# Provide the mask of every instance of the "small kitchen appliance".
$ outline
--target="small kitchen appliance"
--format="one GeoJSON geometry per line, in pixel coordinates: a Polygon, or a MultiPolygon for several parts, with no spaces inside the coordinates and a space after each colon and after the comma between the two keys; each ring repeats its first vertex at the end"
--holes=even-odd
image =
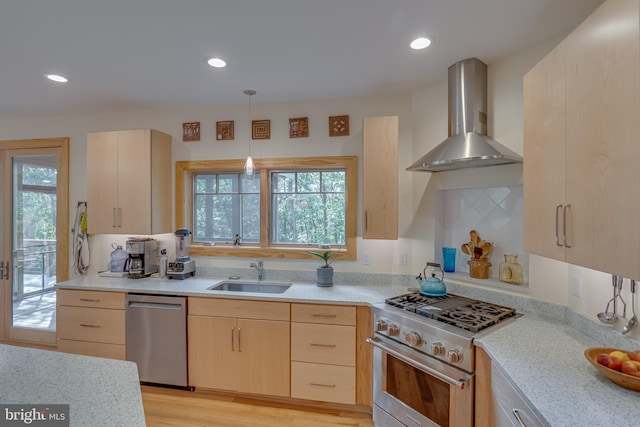
{"type": "Polygon", "coordinates": [[[178,228],[174,234],[176,247],[176,260],[168,263],[167,275],[168,279],[177,279],[182,280],[188,277],[195,275],[195,261],[191,259],[189,255],[190,239],[191,233],[189,229],[185,228],[178,228]]]}
{"type": "Polygon", "coordinates": [[[126,251],[128,255],[129,270],[128,277],[131,278],[141,278],[149,276],[158,271],[159,263],[156,249],[157,247],[157,241],[151,238],[131,238],[126,241],[126,251]]]}
{"type": "Polygon", "coordinates": [[[512,308],[451,294],[440,297],[429,297],[417,291],[386,299],[385,303],[373,304],[374,335],[366,340],[373,345],[373,420],[375,425],[388,426],[473,426],[475,387],[475,363],[474,340],[507,321],[519,316],[512,308]],[[407,386],[407,384],[417,384],[416,388],[407,386]],[[417,386],[421,392],[416,393],[417,386]]]}

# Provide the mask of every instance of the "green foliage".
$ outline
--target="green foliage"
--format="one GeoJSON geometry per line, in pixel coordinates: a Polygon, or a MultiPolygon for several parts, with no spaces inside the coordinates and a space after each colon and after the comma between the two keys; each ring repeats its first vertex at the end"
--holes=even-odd
{"type": "Polygon", "coordinates": [[[325,263],[326,264],[322,267],[325,268],[329,268],[331,263],[335,260],[339,253],[339,251],[334,252],[330,250],[328,250],[321,253],[310,251],[306,252],[310,254],[318,257],[322,259],[325,263]]]}

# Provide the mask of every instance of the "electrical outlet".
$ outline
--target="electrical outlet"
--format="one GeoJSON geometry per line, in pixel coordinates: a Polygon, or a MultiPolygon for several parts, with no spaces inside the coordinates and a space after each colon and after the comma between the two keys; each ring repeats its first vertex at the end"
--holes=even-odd
{"type": "Polygon", "coordinates": [[[580,277],[574,276],[571,281],[571,292],[573,296],[580,298],[581,296],[582,285],[580,277]]]}
{"type": "Polygon", "coordinates": [[[398,264],[401,266],[406,266],[407,264],[407,253],[405,252],[401,252],[399,255],[399,256],[398,264]]]}
{"type": "Polygon", "coordinates": [[[369,265],[370,263],[369,257],[368,253],[363,253],[362,256],[362,265],[369,265]]]}

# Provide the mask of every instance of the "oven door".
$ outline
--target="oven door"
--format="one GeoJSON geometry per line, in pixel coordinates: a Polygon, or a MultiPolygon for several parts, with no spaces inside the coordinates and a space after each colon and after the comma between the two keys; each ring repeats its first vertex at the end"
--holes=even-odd
{"type": "Polygon", "coordinates": [[[473,425],[474,376],[431,357],[419,354],[415,351],[383,338],[374,337],[366,340],[374,346],[373,390],[374,406],[373,411],[374,425],[378,427],[427,426],[442,426],[469,427],[473,425]]]}

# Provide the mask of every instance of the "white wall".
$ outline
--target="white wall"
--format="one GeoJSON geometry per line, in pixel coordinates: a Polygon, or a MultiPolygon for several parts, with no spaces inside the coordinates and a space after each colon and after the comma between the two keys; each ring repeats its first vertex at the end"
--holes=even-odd
{"type": "MultiPolygon", "coordinates": [[[[86,200],[85,166],[86,146],[86,133],[90,131],[144,128],[155,128],[173,136],[173,160],[226,159],[246,157],[249,149],[250,128],[249,123],[249,104],[242,99],[243,104],[218,108],[202,108],[171,110],[128,111],[117,113],[0,120],[0,140],[65,136],[71,139],[70,213],[74,214],[77,201],[86,200]],[[215,121],[235,120],[235,139],[231,141],[215,141],[215,121]],[[181,142],[182,122],[201,121],[201,142],[181,142]]],[[[259,104],[259,93],[253,98],[252,119],[271,119],[271,140],[251,141],[251,151],[254,158],[347,155],[362,156],[362,118],[368,116],[399,115],[399,167],[402,172],[411,161],[412,126],[411,121],[411,96],[407,95],[271,104],[259,104]],[[328,116],[350,115],[350,136],[329,138],[328,133],[328,116]],[[288,138],[288,118],[309,116],[310,138],[288,138]]],[[[337,271],[407,274],[413,270],[411,265],[398,266],[399,252],[411,252],[411,246],[408,231],[411,220],[411,210],[400,208],[399,219],[400,240],[394,241],[375,241],[358,239],[358,252],[369,256],[370,264],[365,266],[359,261],[333,263],[337,271]]],[[[112,243],[123,243],[127,236],[108,235],[91,237],[92,260],[91,273],[106,269],[112,243]]],[[[196,264],[204,266],[248,267],[248,261],[228,258],[200,257],[196,264]]],[[[267,259],[265,263],[268,268],[299,269],[315,268],[317,262],[267,259]]],[[[399,180],[399,206],[411,206],[411,190],[408,173],[401,173],[399,180]]],[[[166,234],[157,238],[173,252],[172,234],[166,234]]],[[[359,197],[359,212],[361,212],[361,198],[359,197]]]]}

